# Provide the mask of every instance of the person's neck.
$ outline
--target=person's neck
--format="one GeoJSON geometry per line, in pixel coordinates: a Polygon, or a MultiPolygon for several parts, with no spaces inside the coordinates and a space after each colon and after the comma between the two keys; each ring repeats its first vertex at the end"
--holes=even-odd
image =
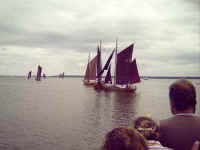
{"type": "Polygon", "coordinates": [[[188,108],[190,109],[183,110],[179,111],[181,110],[176,110],[174,114],[189,114],[194,113],[193,108],[188,108]]]}

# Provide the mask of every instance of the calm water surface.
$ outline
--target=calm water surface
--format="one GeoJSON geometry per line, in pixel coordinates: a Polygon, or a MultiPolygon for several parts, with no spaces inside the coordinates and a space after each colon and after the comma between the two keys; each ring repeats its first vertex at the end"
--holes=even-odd
{"type": "MultiPolygon", "coordinates": [[[[168,86],[176,80],[170,79],[157,79],[145,80],[137,85],[137,94],[129,94],[110,92],[98,92],[93,90],[93,88],[84,86],[80,78],[67,78],[61,79],[53,78],[49,78],[40,82],[36,82],[35,80],[27,80],[24,78],[0,78],[0,149],[7,150],[90,150],[98,150],[103,143],[105,134],[110,130],[116,127],[130,125],[134,118],[141,115],[150,115],[156,120],[162,119],[171,116],[169,107],[168,96],[168,86]]],[[[191,80],[197,86],[197,93],[199,96],[200,84],[200,80],[191,80]]],[[[200,115],[199,107],[199,103],[198,101],[197,114],[200,115]]]]}

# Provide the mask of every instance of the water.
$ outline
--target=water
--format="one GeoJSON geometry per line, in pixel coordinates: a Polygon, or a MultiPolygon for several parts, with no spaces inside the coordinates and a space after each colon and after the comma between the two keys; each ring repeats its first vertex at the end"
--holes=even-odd
{"type": "MultiPolygon", "coordinates": [[[[137,94],[129,94],[110,92],[97,92],[93,90],[93,88],[84,86],[80,78],[67,78],[61,79],[53,78],[49,78],[40,82],[36,82],[35,80],[27,80],[24,78],[0,78],[0,149],[7,150],[65,150],[98,150],[103,143],[105,134],[110,130],[116,127],[130,125],[135,117],[142,115],[150,115],[156,120],[162,119],[171,116],[168,99],[168,86],[175,80],[171,79],[156,79],[146,80],[137,85],[137,94]]],[[[198,83],[197,88],[197,94],[199,95],[200,86],[199,84],[200,80],[192,80],[193,83],[198,83]]],[[[199,106],[198,102],[197,114],[200,115],[199,106]]]]}

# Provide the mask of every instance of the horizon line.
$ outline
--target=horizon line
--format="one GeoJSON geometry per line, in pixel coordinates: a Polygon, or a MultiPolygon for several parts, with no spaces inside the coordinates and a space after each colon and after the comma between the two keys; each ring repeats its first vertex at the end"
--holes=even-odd
{"type": "MultiPolygon", "coordinates": [[[[200,76],[187,76],[189,75],[183,76],[168,76],[154,75],[141,75],[140,78],[169,78],[173,79],[173,78],[177,79],[178,77],[178,79],[182,78],[186,78],[187,80],[187,78],[194,79],[200,79],[200,76]]],[[[0,77],[28,77],[25,75],[0,75],[0,77]]],[[[64,75],[64,77],[84,77],[84,75],[64,75]]],[[[59,75],[48,75],[45,77],[59,77],[59,75]]],[[[35,75],[31,76],[33,77],[37,76],[35,75]]],[[[114,77],[113,75],[112,78],[114,77]]]]}

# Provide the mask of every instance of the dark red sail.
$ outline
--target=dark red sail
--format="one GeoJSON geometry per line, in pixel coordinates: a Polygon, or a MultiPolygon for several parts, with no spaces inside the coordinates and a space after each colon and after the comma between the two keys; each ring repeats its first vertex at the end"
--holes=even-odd
{"type": "Polygon", "coordinates": [[[129,66],[129,83],[131,84],[140,82],[140,79],[137,67],[136,60],[134,59],[132,63],[129,64],[130,68],[129,66]]]}
{"type": "Polygon", "coordinates": [[[106,63],[104,67],[100,73],[102,75],[105,70],[108,70],[110,63],[111,60],[115,50],[113,50],[106,63]]]}
{"type": "Polygon", "coordinates": [[[130,64],[132,61],[132,56],[133,48],[134,44],[131,44],[131,45],[119,53],[117,55],[116,73],[116,84],[125,84],[129,83],[130,79],[129,79],[130,77],[129,72],[130,74],[129,68],[130,70],[129,66],[130,68],[130,64]]]}
{"type": "Polygon", "coordinates": [[[105,83],[110,83],[111,84],[112,83],[111,70],[111,64],[108,69],[108,71],[105,78],[105,83]]]}

